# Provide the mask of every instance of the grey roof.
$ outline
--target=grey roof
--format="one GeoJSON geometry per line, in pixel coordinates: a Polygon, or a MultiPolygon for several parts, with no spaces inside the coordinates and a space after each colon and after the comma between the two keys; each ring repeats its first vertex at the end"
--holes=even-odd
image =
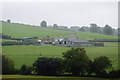
{"type": "Polygon", "coordinates": [[[88,42],[90,41],[80,40],[74,40],[64,39],[61,41],[65,41],[76,42],[88,42]]]}
{"type": "Polygon", "coordinates": [[[53,39],[56,40],[64,39],[65,38],[58,37],[53,39]]]}
{"type": "Polygon", "coordinates": [[[69,41],[76,42],[88,42],[90,41],[80,40],[71,40],[69,41]]]}
{"type": "Polygon", "coordinates": [[[36,38],[38,37],[24,37],[21,39],[29,39],[36,38]]]}

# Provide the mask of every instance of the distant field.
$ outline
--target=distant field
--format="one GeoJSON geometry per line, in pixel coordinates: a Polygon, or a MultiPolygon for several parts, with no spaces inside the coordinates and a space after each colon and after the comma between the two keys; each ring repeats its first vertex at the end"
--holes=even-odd
{"type": "MultiPolygon", "coordinates": [[[[42,54],[42,56],[49,57],[62,57],[62,52],[64,52],[70,49],[70,47],[54,46],[50,45],[42,46],[34,46],[32,45],[28,46],[23,45],[19,46],[4,46],[2,47],[2,51],[3,55],[4,55],[8,56],[14,60],[15,64],[16,67],[19,68],[20,68],[22,64],[32,65],[33,62],[39,57],[40,57],[40,54],[42,54]]],[[[118,66],[118,43],[114,42],[112,43],[105,43],[105,47],[83,47],[86,49],[87,53],[88,56],[92,59],[99,56],[108,56],[113,62],[114,60],[113,65],[113,66],[116,70],[118,66]]]]}
{"type": "Polygon", "coordinates": [[[4,78],[1,80],[120,80],[117,78],[102,78],[88,77],[66,77],[64,76],[65,77],[60,76],[62,77],[52,76],[41,76],[35,75],[37,76],[33,75],[26,75],[28,76],[22,75],[3,75],[2,77],[4,78]]]}
{"type": "Polygon", "coordinates": [[[79,39],[83,39],[83,38],[87,40],[96,39],[115,39],[119,38],[117,36],[103,35],[104,34],[90,33],[80,32],[68,31],[60,30],[52,29],[48,28],[36,27],[31,26],[22,24],[10,23],[3,22],[2,25],[2,33],[6,35],[9,35],[15,38],[29,37],[33,36],[40,37],[40,38],[48,36],[53,37],[65,37],[67,38],[69,34],[77,33],[75,34],[77,35],[79,39]]]}

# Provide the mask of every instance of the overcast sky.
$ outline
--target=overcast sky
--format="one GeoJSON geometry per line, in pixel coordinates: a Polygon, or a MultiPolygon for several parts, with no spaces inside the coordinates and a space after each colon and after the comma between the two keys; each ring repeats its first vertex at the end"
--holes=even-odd
{"type": "Polygon", "coordinates": [[[2,3],[2,20],[6,20],[9,19],[13,22],[20,23],[30,24],[39,25],[42,20],[43,20],[47,21],[48,25],[50,25],[57,24],[61,26],[62,25],[70,27],[71,26],[89,26],[90,23],[95,23],[102,27],[108,24],[113,27],[116,28],[118,27],[118,9],[117,2],[34,2],[14,3],[10,2],[12,3],[5,2],[7,3],[2,3]]]}

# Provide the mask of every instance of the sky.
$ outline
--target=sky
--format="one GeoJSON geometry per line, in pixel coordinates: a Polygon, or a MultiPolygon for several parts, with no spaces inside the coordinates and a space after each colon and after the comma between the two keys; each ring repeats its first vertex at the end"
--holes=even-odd
{"type": "Polygon", "coordinates": [[[51,25],[56,24],[60,26],[69,26],[67,27],[74,26],[80,26],[80,27],[84,26],[88,26],[92,23],[96,23],[98,26],[103,27],[107,24],[114,28],[117,28],[118,26],[118,3],[116,2],[6,2],[2,3],[2,18],[0,18],[1,20],[5,20],[9,19],[13,22],[18,23],[31,24],[36,25],[40,25],[40,22],[44,20],[46,21],[48,25],[51,25]]]}

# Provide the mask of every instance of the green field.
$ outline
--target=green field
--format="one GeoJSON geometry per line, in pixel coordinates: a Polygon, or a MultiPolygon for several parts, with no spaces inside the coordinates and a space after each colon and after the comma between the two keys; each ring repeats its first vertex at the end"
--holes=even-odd
{"type": "Polygon", "coordinates": [[[4,78],[1,80],[119,80],[119,78],[110,78],[112,79],[108,78],[103,78],[89,77],[70,77],[66,76],[68,77],[62,76],[59,77],[55,76],[44,76],[30,75],[26,75],[28,76],[22,75],[3,75],[2,77],[4,78]]]}
{"type": "MultiPolygon", "coordinates": [[[[62,52],[64,52],[70,49],[70,47],[54,46],[50,45],[40,46],[32,46],[34,45],[24,46],[26,45],[17,46],[13,45],[15,46],[3,46],[2,49],[2,53],[7,56],[8,56],[14,60],[15,64],[16,67],[19,68],[20,68],[22,64],[32,65],[33,62],[39,57],[40,57],[40,54],[42,54],[42,56],[49,57],[62,57],[62,52]]],[[[118,43],[114,42],[115,43],[105,43],[105,47],[84,47],[86,50],[87,55],[92,59],[99,56],[108,56],[113,62],[114,60],[113,65],[113,66],[116,70],[118,66],[117,62],[118,64],[118,43]]]]}
{"type": "Polygon", "coordinates": [[[40,37],[40,38],[48,36],[53,37],[65,37],[67,38],[69,34],[73,34],[75,33],[78,37],[79,39],[83,39],[83,38],[87,40],[96,39],[118,39],[118,37],[116,36],[105,35],[103,34],[91,33],[79,32],[69,31],[59,30],[47,28],[37,27],[35,27],[27,25],[14,23],[10,23],[2,22],[2,32],[3,34],[11,36],[15,38],[29,37],[33,36],[40,37]]]}

